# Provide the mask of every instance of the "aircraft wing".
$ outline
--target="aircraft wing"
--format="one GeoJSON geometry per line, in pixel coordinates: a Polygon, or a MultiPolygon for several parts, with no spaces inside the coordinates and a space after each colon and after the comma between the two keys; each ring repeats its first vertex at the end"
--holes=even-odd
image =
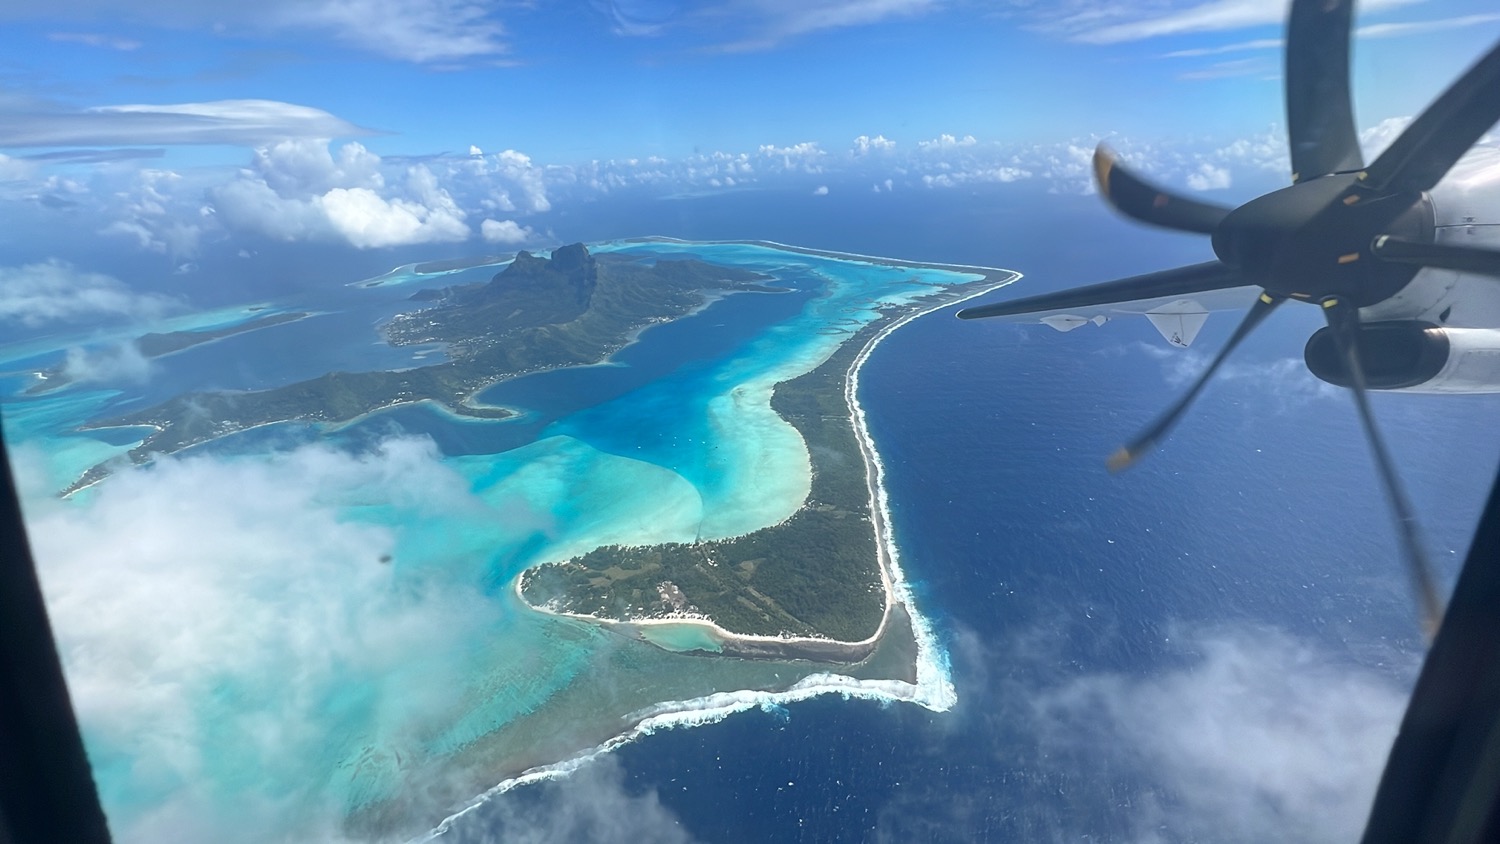
{"type": "Polygon", "coordinates": [[[961,319],[998,318],[1011,322],[1043,324],[1063,333],[1088,324],[1098,325],[1125,316],[1145,316],[1168,343],[1185,349],[1191,345],[1211,311],[1249,308],[1261,291],[1216,261],[1092,286],[966,308],[957,313],[961,319]]]}

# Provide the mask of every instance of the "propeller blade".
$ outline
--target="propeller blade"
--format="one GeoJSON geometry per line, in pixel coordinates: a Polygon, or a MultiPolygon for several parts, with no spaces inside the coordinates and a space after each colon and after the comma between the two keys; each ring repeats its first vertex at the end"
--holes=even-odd
{"type": "Polygon", "coordinates": [[[1212,261],[1058,292],[963,309],[956,314],[961,320],[1001,316],[1007,316],[1121,303],[1170,296],[1177,296],[1244,286],[1248,284],[1236,271],[1217,261],[1212,261]]]}
{"type": "Polygon", "coordinates": [[[1120,212],[1142,222],[1175,230],[1211,234],[1230,209],[1177,196],[1149,183],[1125,169],[1107,146],[1100,144],[1096,149],[1093,161],[1096,179],[1101,195],[1120,212]]]}
{"type": "Polygon", "coordinates": [[[1361,178],[1364,185],[1381,192],[1427,191],[1431,189],[1490,127],[1500,120],[1500,44],[1497,44],[1424,111],[1367,169],[1361,178]]]}
{"type": "Polygon", "coordinates": [[[1379,473],[1395,515],[1409,570],[1422,612],[1424,629],[1430,640],[1440,625],[1443,612],[1431,572],[1431,567],[1421,543],[1414,513],[1380,434],[1369,405],[1359,347],[1361,324],[1358,307],[1351,301],[1331,297],[1323,301],[1325,317],[1349,371],[1351,385],[1360,418],[1373,452],[1379,473]]]}
{"type": "Polygon", "coordinates": [[[1128,445],[1115,452],[1106,463],[1111,472],[1117,472],[1129,467],[1153,448],[1158,441],[1171,429],[1221,365],[1244,338],[1285,299],[1262,292],[1238,327],[1208,367],[1183,397],[1151,426],[1128,445]]]}
{"type": "Polygon", "coordinates": [[[1293,183],[1336,172],[1357,170],[1364,166],[1353,118],[1349,82],[1349,49],[1353,0],[1295,0],[1288,19],[1285,65],[1285,89],[1293,183]]]}
{"type": "Polygon", "coordinates": [[[1386,235],[1376,237],[1372,245],[1372,254],[1379,259],[1390,262],[1457,271],[1500,277],[1500,251],[1444,244],[1418,242],[1386,235]]]}

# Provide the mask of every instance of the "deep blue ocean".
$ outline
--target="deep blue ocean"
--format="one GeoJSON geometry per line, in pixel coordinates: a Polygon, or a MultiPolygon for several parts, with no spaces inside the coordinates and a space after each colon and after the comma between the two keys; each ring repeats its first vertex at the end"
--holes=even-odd
{"type": "MultiPolygon", "coordinates": [[[[949,650],[960,703],[948,713],[827,697],[644,738],[574,777],[502,794],[450,834],[453,840],[952,841],[1317,840],[1356,833],[1420,656],[1421,640],[1387,512],[1349,397],[1320,387],[1300,368],[1301,345],[1320,323],[1314,309],[1286,308],[1251,340],[1158,453],[1118,478],[1106,472],[1103,458],[1153,418],[1185,385],[1168,377],[1178,361],[1144,319],[1059,334],[1045,327],[959,322],[943,311],[917,321],[883,343],[864,371],[861,396],[887,467],[898,543],[922,611],[933,617],[949,650]]],[[[657,233],[686,238],[765,238],[825,249],[1011,268],[1027,276],[1001,295],[1041,292],[1209,258],[1207,240],[1145,231],[1112,217],[1094,198],[996,191],[874,198],[853,188],[818,198],[760,193],[651,202],[557,225],[566,240],[657,233]]],[[[1500,454],[1490,426],[1500,399],[1379,395],[1373,400],[1447,583],[1456,573],[1500,454]]],[[[1189,355],[1217,350],[1239,317],[1212,316],[1189,355]]]]}
{"type": "MultiPolygon", "coordinates": [[[[1060,334],[1045,326],[956,321],[951,308],[914,321],[883,341],[862,371],[860,398],[883,461],[903,568],[949,655],[959,703],[951,712],[828,697],[736,714],[712,725],[660,731],[599,758],[567,777],[502,793],[456,823],[439,841],[1002,841],[1323,841],[1355,838],[1423,647],[1384,499],[1349,397],[1314,380],[1301,365],[1301,346],[1321,321],[1314,308],[1285,307],[1248,342],[1159,451],[1120,477],[1106,472],[1103,459],[1166,408],[1235,327],[1239,314],[1213,315],[1190,351],[1172,350],[1142,318],[1060,334]]],[[[1034,294],[1209,259],[1208,239],[1148,231],[1113,217],[1095,197],[1047,194],[1021,185],[874,195],[867,185],[832,185],[828,196],[765,190],[680,198],[615,197],[536,221],[563,243],[660,234],[692,240],[764,239],[824,250],[1020,270],[1026,277],[991,298],[1034,294]]],[[[295,298],[323,316],[202,346],[192,364],[164,357],[149,383],[121,402],[154,402],[186,388],[205,366],[223,375],[216,387],[243,389],[331,370],[404,366],[414,350],[328,345],[330,357],[311,355],[318,332],[362,337],[428,281],[351,296],[346,283],[381,275],[399,262],[454,256],[452,246],[395,255],[297,246],[266,250],[251,280],[232,256],[204,254],[200,273],[224,285],[166,277],[158,285],[208,307],[295,298]]],[[[533,411],[508,425],[464,425],[417,406],[375,415],[340,432],[343,441],[376,440],[394,430],[431,435],[445,456],[489,455],[528,444],[554,425],[607,451],[608,431],[589,429],[588,407],[631,393],[682,364],[673,342],[711,358],[804,306],[807,292],[734,297],[734,318],[719,322],[712,311],[654,329],[612,366],[546,373],[492,387],[484,400],[533,411]]],[[[1446,584],[1452,582],[1500,458],[1492,427],[1500,398],[1379,395],[1372,398],[1446,584]]],[[[232,451],[297,434],[274,425],[201,448],[232,451]]],[[[493,271],[479,268],[452,278],[481,281],[493,271]]],[[[151,268],[119,267],[122,278],[151,268]]],[[[490,572],[498,585],[515,571],[490,572]]]]}

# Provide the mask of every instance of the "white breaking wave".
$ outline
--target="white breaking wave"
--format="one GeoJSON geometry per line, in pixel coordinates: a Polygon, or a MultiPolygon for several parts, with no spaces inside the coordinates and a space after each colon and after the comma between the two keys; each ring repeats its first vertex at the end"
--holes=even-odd
{"type": "Polygon", "coordinates": [[[948,711],[958,702],[948,654],[940,645],[930,619],[914,611],[912,590],[901,568],[894,538],[883,462],[868,431],[864,410],[857,398],[858,374],[872,352],[885,337],[914,319],[940,309],[951,307],[1018,280],[1021,274],[1007,271],[1012,276],[1007,281],[939,307],[910,314],[883,329],[857,356],[846,387],[856,432],[871,461],[875,505],[880,517],[880,541],[886,562],[885,570],[894,599],[906,607],[917,648],[915,684],[896,680],[866,680],[829,672],[809,675],[785,690],[772,692],[748,690],[721,692],[699,698],[653,704],[626,717],[636,723],[630,730],[568,760],[527,770],[488,789],[412,843],[430,841],[447,833],[454,825],[492,799],[521,786],[565,777],[605,754],[661,730],[715,724],[734,714],[757,708],[767,711],[822,695],[837,694],[849,699],[912,703],[936,712],[948,711]]]}

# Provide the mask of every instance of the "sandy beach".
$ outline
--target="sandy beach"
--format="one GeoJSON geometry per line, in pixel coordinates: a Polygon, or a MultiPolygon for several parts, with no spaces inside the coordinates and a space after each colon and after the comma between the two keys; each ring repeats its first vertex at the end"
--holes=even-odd
{"type": "MultiPolygon", "coordinates": [[[[802,660],[852,665],[869,657],[881,640],[899,608],[914,623],[920,618],[911,606],[910,590],[900,565],[890,521],[889,504],[883,481],[884,468],[868,428],[864,411],[858,400],[859,371],[883,339],[912,320],[959,304],[1014,282],[1022,276],[1014,271],[897,261],[814,250],[758,241],[738,242],[845,260],[853,258],[912,268],[925,267],[979,271],[988,277],[1000,273],[1005,277],[965,296],[925,308],[915,308],[878,330],[858,353],[843,378],[845,399],[851,411],[850,419],[865,465],[872,527],[874,531],[885,606],[879,626],[871,636],[858,641],[843,641],[827,638],[749,635],[726,630],[708,616],[691,613],[675,613],[657,617],[627,620],[607,619],[592,614],[567,612],[532,604],[522,597],[519,576],[511,586],[521,603],[536,611],[597,624],[616,633],[656,644],[649,634],[651,626],[695,625],[702,628],[719,647],[719,651],[697,650],[702,654],[755,659],[802,660]]],[[[932,645],[918,639],[919,652],[932,645]]],[[[670,241],[665,238],[651,238],[643,242],[670,241]]]]}

